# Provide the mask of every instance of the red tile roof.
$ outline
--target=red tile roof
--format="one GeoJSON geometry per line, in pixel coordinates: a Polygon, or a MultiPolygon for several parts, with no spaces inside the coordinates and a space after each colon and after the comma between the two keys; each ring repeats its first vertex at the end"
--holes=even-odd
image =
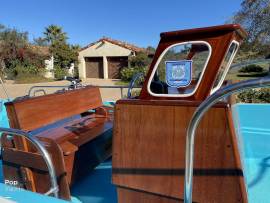
{"type": "Polygon", "coordinates": [[[146,49],[142,48],[139,47],[132,44],[129,44],[129,43],[118,40],[116,40],[106,37],[104,37],[100,39],[99,40],[92,43],[82,48],[81,51],[86,49],[90,47],[99,42],[103,42],[106,41],[108,42],[119,46],[130,50],[136,52],[146,52],[146,49]]]}
{"type": "Polygon", "coordinates": [[[30,48],[34,51],[46,56],[50,56],[50,54],[49,47],[47,46],[42,46],[34,45],[30,45],[30,48]]]}

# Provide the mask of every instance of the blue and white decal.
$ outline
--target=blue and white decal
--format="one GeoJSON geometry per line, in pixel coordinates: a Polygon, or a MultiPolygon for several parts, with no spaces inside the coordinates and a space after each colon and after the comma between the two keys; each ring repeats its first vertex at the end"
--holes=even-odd
{"type": "Polygon", "coordinates": [[[165,61],[166,71],[166,80],[167,84],[171,87],[184,87],[188,86],[191,82],[192,78],[192,60],[180,60],[178,61],[165,61]]]}

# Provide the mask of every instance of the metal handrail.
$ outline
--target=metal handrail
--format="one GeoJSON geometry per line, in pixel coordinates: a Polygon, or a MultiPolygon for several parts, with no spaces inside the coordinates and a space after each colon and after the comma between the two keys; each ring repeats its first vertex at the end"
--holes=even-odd
{"type": "MultiPolygon", "coordinates": [[[[115,85],[110,86],[104,85],[94,85],[95,87],[111,89],[115,89],[120,88],[121,94],[121,98],[123,98],[123,89],[127,89],[130,87],[128,86],[115,85]]],[[[36,88],[61,88],[66,89],[64,88],[68,89],[70,86],[69,85],[65,86],[33,86],[29,89],[27,97],[28,96],[30,97],[32,95],[32,91],[36,88]]],[[[46,91],[44,89],[39,89],[39,91],[43,91],[42,90],[45,92],[46,95],[46,91]]],[[[133,88],[141,88],[140,86],[136,86],[133,88]]],[[[35,91],[34,92],[35,94],[35,91]]]]}
{"type": "MultiPolygon", "coordinates": [[[[54,166],[50,155],[46,149],[40,142],[37,138],[31,135],[31,134],[21,130],[9,128],[0,128],[0,132],[2,132],[9,135],[14,135],[23,137],[30,141],[37,149],[39,152],[43,157],[47,165],[51,183],[51,187],[48,192],[45,193],[45,195],[53,194],[57,199],[59,197],[58,193],[59,189],[57,182],[57,179],[54,166]]],[[[1,150],[4,150],[2,147],[1,150]]]]}
{"type": "Polygon", "coordinates": [[[132,97],[131,92],[132,89],[137,87],[135,87],[135,83],[140,77],[144,77],[144,73],[140,72],[136,74],[132,77],[132,79],[129,84],[128,89],[127,98],[131,98],[132,97]]]}
{"type": "Polygon", "coordinates": [[[201,103],[194,113],[189,124],[187,132],[186,143],[186,156],[185,169],[184,202],[187,203],[192,203],[192,187],[193,175],[194,153],[194,143],[196,134],[196,130],[200,121],[209,108],[215,104],[220,100],[234,93],[242,91],[246,89],[256,88],[270,86],[270,77],[268,76],[263,78],[244,81],[235,84],[229,85],[217,91],[201,103]]]}
{"type": "Polygon", "coordinates": [[[38,90],[34,90],[33,95],[35,98],[36,94],[36,93],[41,92],[45,95],[46,95],[46,91],[43,89],[36,89],[38,90]]]}
{"type": "MultiPolygon", "coordinates": [[[[71,85],[68,85],[64,86],[32,86],[28,91],[28,95],[26,96],[31,96],[31,94],[33,90],[33,89],[38,88],[67,88],[71,85]]],[[[45,90],[44,91],[46,94],[45,90]]]]}

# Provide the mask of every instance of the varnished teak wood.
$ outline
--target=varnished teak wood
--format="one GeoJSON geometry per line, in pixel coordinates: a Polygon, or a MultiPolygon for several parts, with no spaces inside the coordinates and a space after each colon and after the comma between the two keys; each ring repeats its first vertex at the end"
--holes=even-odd
{"type": "MultiPolygon", "coordinates": [[[[13,101],[6,104],[9,119],[11,127],[35,132],[37,128],[41,128],[45,126],[50,126],[45,129],[33,134],[44,143],[44,145],[49,151],[53,160],[60,187],[60,198],[66,199],[70,200],[70,195],[69,186],[98,162],[88,164],[93,160],[86,157],[92,157],[96,156],[94,150],[91,149],[93,146],[92,142],[107,133],[111,134],[112,124],[113,117],[109,114],[106,107],[103,107],[100,93],[98,87],[88,86],[85,88],[32,98],[26,98],[13,101]],[[73,116],[77,116],[66,121],[56,125],[50,125],[56,122],[73,116]],[[83,160],[86,162],[78,162],[78,158],[83,160]],[[87,112],[92,108],[95,112],[87,112]]],[[[50,183],[47,170],[43,159],[36,151],[36,149],[24,139],[20,138],[14,137],[15,143],[11,143],[5,136],[2,139],[4,150],[3,156],[4,164],[4,175],[6,179],[10,179],[19,181],[19,186],[36,192],[45,193],[49,189],[50,183]]],[[[104,148],[105,155],[99,159],[105,159],[112,153],[104,148]]]]}
{"type": "MultiPolygon", "coordinates": [[[[168,203],[183,202],[184,187],[186,130],[195,110],[205,98],[209,96],[219,70],[230,44],[234,40],[240,43],[247,34],[239,25],[228,25],[218,26],[162,33],[160,41],[146,77],[143,87],[138,100],[119,100],[116,105],[114,125],[113,152],[113,182],[118,188],[118,203],[135,203],[139,202],[150,203],[168,203]],[[190,41],[205,41],[211,46],[212,52],[201,82],[193,95],[186,97],[162,97],[150,95],[147,89],[150,77],[160,56],[170,45],[190,41]]],[[[238,146],[233,124],[229,100],[213,106],[203,118],[197,130],[195,149],[194,181],[193,192],[193,201],[203,203],[233,203],[237,202],[246,203],[247,198],[238,146]]],[[[195,49],[199,50],[203,47],[194,47],[188,55],[188,59],[192,59],[195,49]]]]}
{"type": "Polygon", "coordinates": [[[61,93],[53,94],[42,96],[30,98],[22,99],[17,101],[11,102],[6,103],[9,118],[11,121],[12,127],[29,131],[45,126],[54,122],[86,111],[90,109],[95,109],[99,107],[103,106],[101,97],[98,87],[89,86],[84,88],[75,90],[68,91],[61,93]]]}
{"type": "MultiPolygon", "coordinates": [[[[183,193],[185,162],[185,140],[187,127],[196,106],[186,106],[184,101],[178,101],[179,105],[168,105],[167,101],[157,101],[158,104],[153,105],[153,101],[143,101],[141,105],[137,102],[125,100],[116,105],[113,147],[113,183],[129,189],[129,194],[133,191],[140,191],[145,194],[150,193],[162,197],[161,199],[167,198],[168,202],[177,200],[180,201],[183,197],[183,193]]],[[[236,139],[235,135],[231,133],[232,123],[229,123],[230,116],[227,112],[229,107],[225,104],[220,104],[210,110],[203,119],[197,131],[198,133],[195,145],[195,161],[193,198],[195,202],[245,202],[246,195],[243,186],[243,173],[239,160],[238,147],[235,145],[236,139]]],[[[136,202],[135,193],[134,200],[129,202],[136,202]]],[[[126,196],[124,192],[121,192],[122,196],[126,196]]]]}
{"type": "Polygon", "coordinates": [[[210,44],[212,51],[206,70],[203,75],[201,82],[198,87],[194,95],[189,96],[184,98],[178,97],[179,98],[172,97],[166,99],[175,100],[192,100],[203,101],[210,94],[211,90],[216,78],[220,67],[231,42],[234,40],[241,42],[246,37],[246,32],[242,29],[240,25],[234,24],[229,25],[213,26],[214,27],[199,28],[169,32],[161,33],[161,38],[148,72],[140,95],[140,99],[153,99],[157,100],[160,99],[164,99],[164,97],[158,97],[150,95],[147,89],[147,85],[149,82],[150,76],[160,56],[164,51],[167,48],[172,45],[179,43],[191,41],[204,41],[210,44]]]}

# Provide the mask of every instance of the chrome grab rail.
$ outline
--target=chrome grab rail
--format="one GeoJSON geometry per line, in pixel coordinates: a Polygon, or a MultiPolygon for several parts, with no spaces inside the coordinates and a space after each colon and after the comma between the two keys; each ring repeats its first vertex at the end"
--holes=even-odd
{"type": "Polygon", "coordinates": [[[140,77],[144,77],[144,73],[140,72],[138,73],[133,76],[131,81],[130,82],[128,87],[127,98],[131,98],[132,97],[131,92],[132,89],[135,88],[136,88],[135,85],[136,79],[137,81],[140,77]]]}
{"type": "MultiPolygon", "coordinates": [[[[57,179],[54,166],[50,155],[46,149],[40,142],[37,138],[31,135],[31,134],[21,130],[9,128],[0,128],[0,132],[2,132],[9,135],[14,135],[23,137],[30,141],[37,149],[42,156],[43,156],[47,166],[50,178],[51,183],[51,187],[48,192],[45,193],[45,195],[53,194],[57,199],[59,197],[58,192],[59,190],[57,182],[57,179]]],[[[1,150],[4,150],[2,147],[1,150]]]]}
{"type": "Polygon", "coordinates": [[[43,89],[36,89],[38,90],[34,90],[33,95],[35,98],[36,94],[36,93],[41,92],[45,95],[46,95],[46,91],[43,89]]]}
{"type": "Polygon", "coordinates": [[[220,100],[234,93],[242,91],[246,89],[256,88],[270,86],[270,77],[268,76],[263,78],[244,81],[235,84],[229,85],[225,87],[220,89],[210,96],[205,100],[201,103],[194,113],[188,127],[186,141],[185,173],[184,198],[184,203],[192,203],[192,188],[193,174],[194,152],[194,146],[195,136],[196,130],[200,121],[209,108],[215,104],[220,100]]]}
{"type": "MultiPolygon", "coordinates": [[[[28,95],[26,95],[30,97],[33,90],[33,89],[38,88],[61,88],[66,89],[64,88],[69,88],[69,85],[65,85],[67,86],[32,86],[28,91],[28,95]]],[[[39,89],[38,91],[42,91],[43,90],[45,93],[46,95],[46,91],[43,89],[39,89]]],[[[35,90],[33,95],[35,95],[36,91],[35,93],[35,90]]]]}
{"type": "MultiPolygon", "coordinates": [[[[60,88],[67,89],[71,86],[68,85],[66,86],[33,86],[29,89],[28,94],[27,96],[31,97],[31,95],[35,96],[36,91],[41,92],[41,91],[46,94],[46,91],[43,89],[34,90],[34,89],[39,88],[60,88]],[[35,91],[34,92],[34,93],[31,92],[35,91]]],[[[127,89],[130,87],[128,86],[120,86],[122,85],[114,86],[98,85],[93,85],[93,86],[106,89],[106,88],[109,89],[115,89],[119,88],[121,92],[121,98],[123,98],[123,89],[127,89]]],[[[135,88],[142,88],[141,87],[136,87],[138,86],[134,87],[135,88]]]]}

